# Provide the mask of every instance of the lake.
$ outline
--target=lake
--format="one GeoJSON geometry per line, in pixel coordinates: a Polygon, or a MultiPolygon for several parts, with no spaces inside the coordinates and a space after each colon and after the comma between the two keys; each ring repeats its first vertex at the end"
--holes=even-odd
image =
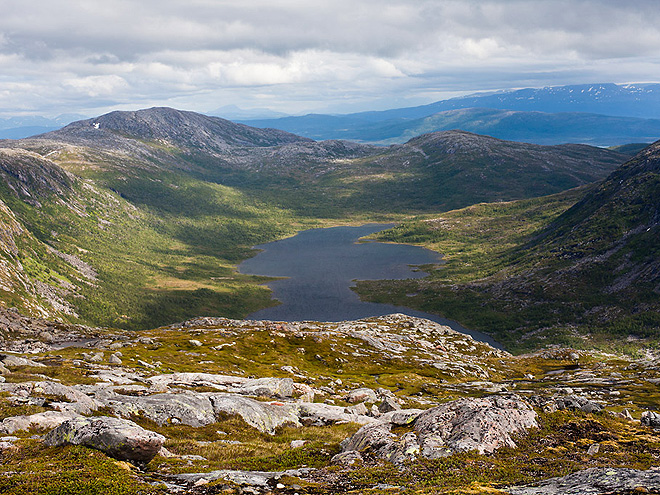
{"type": "Polygon", "coordinates": [[[355,292],[351,290],[357,280],[402,279],[423,277],[427,274],[415,267],[420,265],[442,263],[441,254],[416,246],[372,242],[356,242],[362,237],[389,228],[392,224],[368,224],[357,227],[337,227],[302,231],[293,237],[257,246],[260,251],[256,256],[241,263],[238,268],[240,273],[284,278],[266,283],[281,304],[248,315],[248,319],[283,321],[336,321],[351,320],[394,313],[401,313],[435,321],[499,348],[503,347],[485,334],[464,328],[459,323],[434,315],[398,306],[361,301],[355,292]]]}

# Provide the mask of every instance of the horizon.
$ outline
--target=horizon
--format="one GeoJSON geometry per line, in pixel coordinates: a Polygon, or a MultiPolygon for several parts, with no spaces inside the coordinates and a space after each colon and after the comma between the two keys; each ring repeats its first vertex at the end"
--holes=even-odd
{"type": "Polygon", "coordinates": [[[100,6],[81,5],[74,0],[37,0],[28,4],[12,3],[0,19],[0,61],[4,69],[0,84],[0,116],[55,116],[72,113],[95,116],[118,110],[166,106],[205,113],[227,105],[301,115],[313,113],[340,114],[416,106],[474,93],[602,82],[654,81],[660,71],[660,14],[654,1],[646,0],[625,4],[608,0],[549,1],[535,0],[428,0],[424,1],[394,0],[385,6],[375,0],[325,2],[293,0],[276,4],[262,0],[239,5],[226,1],[146,0],[138,4],[109,0],[100,6]]]}

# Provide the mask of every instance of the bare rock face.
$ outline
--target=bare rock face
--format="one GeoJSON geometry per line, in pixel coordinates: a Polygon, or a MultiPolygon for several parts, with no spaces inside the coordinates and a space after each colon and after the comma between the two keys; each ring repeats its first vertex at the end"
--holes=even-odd
{"type": "Polygon", "coordinates": [[[139,465],[148,463],[159,451],[166,438],[156,433],[144,429],[132,421],[109,417],[100,417],[84,418],[80,417],[66,421],[46,435],[43,442],[49,446],[57,446],[69,444],[86,446],[101,451],[114,458],[131,462],[139,465]]]}
{"type": "Polygon", "coordinates": [[[11,434],[21,430],[27,430],[31,428],[39,428],[50,429],[58,426],[65,421],[72,419],[79,415],[70,412],[50,411],[28,415],[7,417],[0,422],[0,433],[11,434]]]}
{"type": "Polygon", "coordinates": [[[420,455],[432,459],[448,456],[455,452],[475,450],[480,453],[489,453],[503,446],[516,447],[511,435],[525,433],[528,428],[537,427],[536,414],[532,408],[518,398],[490,397],[486,398],[464,398],[421,412],[412,409],[409,415],[405,410],[383,415],[380,422],[363,426],[356,434],[341,443],[342,452],[356,451],[369,453],[378,458],[386,459],[397,464],[420,455]],[[390,431],[394,424],[412,424],[415,429],[399,438],[390,431]]]}
{"type": "Polygon", "coordinates": [[[564,477],[548,479],[535,486],[512,487],[504,490],[513,495],[596,495],[634,493],[660,493],[660,470],[654,469],[646,471],[623,468],[592,468],[576,472],[564,477]]]}
{"type": "Polygon", "coordinates": [[[422,456],[428,458],[444,457],[454,452],[475,450],[482,454],[491,452],[503,446],[516,447],[511,435],[525,433],[528,428],[537,427],[536,412],[526,403],[517,398],[488,397],[486,398],[463,398],[431,409],[421,414],[416,420],[414,426],[419,438],[422,456]]]}
{"type": "Polygon", "coordinates": [[[210,394],[208,397],[216,414],[222,413],[229,414],[236,414],[241,416],[245,422],[262,432],[273,434],[276,428],[286,424],[290,424],[296,426],[300,426],[299,418],[297,408],[294,404],[270,403],[262,402],[246,397],[230,394],[210,394]]]}
{"type": "Polygon", "coordinates": [[[184,424],[195,427],[203,426],[214,423],[216,419],[213,407],[208,398],[204,395],[186,392],[187,393],[166,393],[140,397],[125,396],[117,394],[104,401],[104,405],[112,409],[114,413],[124,416],[129,416],[133,414],[141,414],[161,425],[168,424],[184,424]]]}

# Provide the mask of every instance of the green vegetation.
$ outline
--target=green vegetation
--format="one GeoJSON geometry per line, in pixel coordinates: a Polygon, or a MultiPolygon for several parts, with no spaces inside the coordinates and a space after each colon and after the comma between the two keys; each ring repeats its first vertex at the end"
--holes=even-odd
{"type": "Polygon", "coordinates": [[[582,200],[573,205],[585,191],[578,190],[554,196],[499,205],[480,205],[451,212],[440,218],[416,220],[378,235],[381,240],[418,243],[446,254],[447,264],[437,270],[430,266],[431,276],[424,280],[359,282],[356,291],[369,300],[410,306],[458,320],[467,326],[493,335],[511,350],[538,348],[548,342],[560,343],[576,347],[593,346],[621,350],[657,343],[660,339],[660,308],[657,297],[659,248],[658,201],[660,194],[657,151],[651,146],[644,154],[619,169],[604,183],[588,191],[582,200]],[[636,341],[612,340],[613,336],[637,337],[636,341]]]}

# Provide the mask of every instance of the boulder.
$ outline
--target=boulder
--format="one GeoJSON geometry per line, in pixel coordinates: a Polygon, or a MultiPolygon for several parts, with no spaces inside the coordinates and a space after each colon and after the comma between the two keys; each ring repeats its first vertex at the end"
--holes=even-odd
{"type": "Polygon", "coordinates": [[[47,367],[41,363],[35,362],[35,361],[10,354],[0,354],[0,362],[6,367],[30,366],[33,367],[47,367]]]}
{"type": "Polygon", "coordinates": [[[656,429],[660,429],[660,413],[652,411],[644,411],[641,416],[641,424],[656,429]]]}
{"type": "Polygon", "coordinates": [[[414,423],[414,428],[419,438],[422,456],[426,458],[435,458],[444,457],[454,452],[475,450],[481,454],[492,452],[502,446],[515,447],[512,435],[526,433],[527,428],[538,427],[535,411],[526,403],[516,397],[508,398],[494,396],[483,398],[462,398],[428,410],[418,416],[414,423]]]}
{"type": "Polygon", "coordinates": [[[490,397],[486,398],[463,398],[425,411],[413,410],[392,411],[385,414],[375,423],[364,426],[354,435],[341,443],[342,452],[355,451],[366,452],[375,457],[385,459],[398,464],[418,456],[432,459],[446,456],[455,452],[474,450],[482,454],[492,452],[502,446],[515,447],[512,435],[525,433],[528,428],[537,427],[536,414],[532,408],[518,398],[490,397]],[[398,437],[391,432],[392,425],[407,425],[412,424],[414,430],[398,437]]]}
{"type": "Polygon", "coordinates": [[[8,417],[2,420],[0,424],[0,432],[7,434],[12,434],[20,430],[28,430],[32,428],[49,429],[55,428],[65,421],[78,417],[75,413],[55,411],[47,411],[45,412],[27,415],[8,417]]]}
{"type": "Polygon", "coordinates": [[[268,403],[237,395],[227,394],[209,394],[208,398],[216,415],[222,413],[233,415],[240,415],[246,423],[265,433],[273,434],[277,428],[286,424],[290,424],[296,426],[301,426],[299,421],[297,407],[295,404],[268,403]]]}
{"type": "Polygon", "coordinates": [[[552,478],[541,482],[533,486],[510,487],[502,490],[513,495],[596,495],[632,493],[660,493],[660,471],[655,468],[647,471],[622,468],[591,468],[576,472],[564,477],[552,478]]]}
{"type": "Polygon", "coordinates": [[[246,395],[287,398],[292,397],[294,392],[294,381],[290,378],[262,378],[250,380],[235,388],[235,392],[246,395]]]}
{"type": "Polygon", "coordinates": [[[159,451],[166,438],[156,433],[144,429],[132,421],[110,417],[98,417],[84,418],[80,417],[66,421],[45,436],[44,443],[49,446],[59,446],[69,444],[86,446],[101,451],[118,460],[127,461],[140,465],[148,463],[159,451]]]}
{"type": "Polygon", "coordinates": [[[565,409],[570,410],[579,410],[588,413],[600,412],[602,409],[601,405],[584,397],[576,395],[568,395],[564,397],[556,398],[555,402],[557,409],[561,410],[565,409]]]}
{"type": "Polygon", "coordinates": [[[299,411],[300,421],[307,426],[321,426],[338,423],[354,422],[360,424],[366,424],[374,421],[374,419],[361,413],[362,409],[352,409],[353,406],[345,407],[319,403],[299,403],[299,411]]]}
{"type": "Polygon", "coordinates": [[[66,386],[56,382],[46,381],[40,382],[32,382],[8,383],[0,384],[0,391],[9,392],[15,395],[25,397],[41,397],[45,396],[56,397],[60,397],[68,401],[51,401],[50,406],[57,410],[76,413],[77,414],[89,414],[98,409],[97,402],[82,392],[72,387],[66,386]]]}
{"type": "Polygon", "coordinates": [[[169,424],[184,424],[195,427],[204,426],[216,422],[216,418],[213,405],[204,394],[186,392],[184,393],[166,393],[137,397],[113,394],[107,399],[99,399],[116,414],[124,417],[128,417],[134,414],[143,416],[154,421],[160,425],[169,424]]]}
{"type": "Polygon", "coordinates": [[[373,403],[377,402],[378,398],[377,393],[373,390],[369,388],[358,388],[360,389],[351,390],[344,399],[348,402],[353,403],[366,402],[373,403]]]}

